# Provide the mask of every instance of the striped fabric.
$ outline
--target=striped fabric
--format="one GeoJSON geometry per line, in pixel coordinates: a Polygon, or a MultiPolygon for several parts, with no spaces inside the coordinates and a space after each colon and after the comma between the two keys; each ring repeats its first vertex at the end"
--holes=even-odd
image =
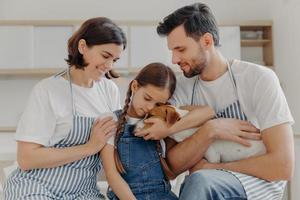
{"type": "Polygon", "coordinates": [[[268,182],[258,178],[239,173],[234,172],[230,172],[233,174],[239,179],[243,186],[246,192],[248,200],[280,200],[284,197],[283,196],[284,189],[286,185],[286,181],[284,181],[268,182]]]}
{"type": "MultiPolygon", "coordinates": [[[[237,177],[239,179],[243,186],[247,195],[248,200],[277,200],[282,199],[284,189],[286,185],[286,181],[267,182],[267,181],[251,176],[235,172],[229,171],[231,173],[237,177]]],[[[237,101],[233,103],[223,110],[215,115],[219,118],[233,118],[243,120],[247,120],[247,118],[244,113],[242,113],[239,101],[237,99],[237,101]]],[[[226,171],[228,170],[223,170],[226,171]]]]}
{"type": "MultiPolygon", "coordinates": [[[[27,171],[23,171],[20,169],[15,170],[10,176],[5,186],[4,190],[5,200],[28,199],[60,199],[69,200],[90,199],[95,200],[104,199],[104,196],[100,192],[96,185],[97,181],[97,174],[101,169],[100,159],[98,154],[58,167],[42,169],[36,169],[27,171]]],[[[73,127],[68,136],[53,147],[56,148],[62,148],[74,146],[86,143],[89,138],[92,125],[94,121],[94,118],[79,116],[75,115],[73,119],[73,127]]]]}

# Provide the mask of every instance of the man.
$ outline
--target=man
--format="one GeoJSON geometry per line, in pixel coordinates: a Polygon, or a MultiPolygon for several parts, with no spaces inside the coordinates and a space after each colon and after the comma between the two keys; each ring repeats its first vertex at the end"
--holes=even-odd
{"type": "MultiPolygon", "coordinates": [[[[197,3],[179,9],[168,16],[158,25],[157,31],[160,36],[166,36],[169,48],[172,52],[172,62],[179,65],[185,76],[179,78],[176,90],[172,100],[176,106],[193,105],[209,105],[214,108],[217,118],[209,121],[202,126],[194,135],[180,143],[176,144],[168,138],[167,143],[168,150],[167,154],[168,162],[176,175],[188,169],[192,173],[186,177],[181,189],[180,198],[189,200],[198,199],[202,200],[211,199],[215,200],[222,199],[239,199],[260,200],[281,199],[286,183],[292,176],[294,168],[294,145],[291,126],[293,119],[278,80],[274,72],[262,66],[237,60],[228,60],[224,58],[218,49],[219,43],[219,35],[214,16],[206,5],[201,3],[197,3]],[[262,138],[267,150],[267,154],[233,162],[212,164],[202,158],[210,144],[216,139],[230,140],[245,144],[243,137],[250,138],[254,130],[244,128],[250,122],[260,129],[262,138]]],[[[139,134],[147,139],[157,139],[165,137],[172,132],[157,131],[164,126],[157,122],[153,128],[139,134]]]]}

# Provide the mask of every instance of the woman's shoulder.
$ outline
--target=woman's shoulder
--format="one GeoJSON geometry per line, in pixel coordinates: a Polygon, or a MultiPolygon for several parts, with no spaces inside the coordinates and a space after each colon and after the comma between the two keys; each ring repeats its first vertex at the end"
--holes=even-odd
{"type": "Polygon", "coordinates": [[[115,82],[111,80],[104,77],[99,81],[98,80],[98,84],[101,88],[101,86],[104,87],[106,87],[104,88],[110,90],[112,89],[116,89],[118,88],[115,82]]]}
{"type": "Polygon", "coordinates": [[[67,84],[66,80],[61,80],[64,78],[60,77],[56,77],[52,76],[51,77],[45,78],[39,81],[34,87],[35,89],[44,90],[53,90],[53,89],[55,90],[61,88],[61,86],[63,86],[67,85],[66,82],[67,84]]]}
{"type": "Polygon", "coordinates": [[[118,87],[116,83],[113,81],[106,78],[105,78],[101,79],[101,80],[97,82],[97,86],[98,88],[97,90],[101,91],[108,95],[111,99],[119,98],[119,94],[120,92],[118,87]]]}

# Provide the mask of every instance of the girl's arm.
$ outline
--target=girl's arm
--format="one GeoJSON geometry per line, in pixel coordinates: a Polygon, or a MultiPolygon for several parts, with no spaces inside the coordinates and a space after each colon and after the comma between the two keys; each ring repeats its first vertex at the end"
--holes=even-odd
{"type": "Polygon", "coordinates": [[[117,195],[120,200],[136,200],[136,199],[127,183],[125,181],[121,176],[116,167],[114,159],[114,147],[108,144],[101,150],[100,155],[102,160],[105,173],[108,183],[112,189],[115,194],[117,195]]]}
{"type": "Polygon", "coordinates": [[[84,158],[95,154],[99,152],[103,148],[107,141],[109,137],[113,134],[112,131],[116,126],[114,122],[111,117],[107,117],[100,120],[96,120],[93,126],[91,135],[90,139],[86,144],[74,146],[73,147],[61,148],[44,147],[44,146],[39,144],[27,142],[23,142],[19,141],[17,145],[17,159],[19,166],[22,170],[28,170],[40,168],[51,168],[61,166],[84,158]]]}
{"type": "Polygon", "coordinates": [[[191,128],[198,127],[210,119],[212,119],[215,115],[215,111],[214,113],[213,109],[208,106],[189,106],[185,107],[181,107],[184,109],[189,110],[191,111],[183,117],[173,125],[170,127],[166,126],[168,125],[163,121],[157,118],[153,118],[145,120],[146,123],[149,123],[153,124],[150,128],[143,130],[140,131],[136,133],[136,136],[143,137],[147,140],[151,139],[154,140],[158,140],[166,137],[183,130],[191,128]]]}

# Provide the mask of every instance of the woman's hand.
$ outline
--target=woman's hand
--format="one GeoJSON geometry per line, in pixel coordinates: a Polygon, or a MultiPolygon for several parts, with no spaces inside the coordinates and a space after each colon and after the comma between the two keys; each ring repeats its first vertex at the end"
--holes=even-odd
{"type": "Polygon", "coordinates": [[[116,129],[116,123],[113,119],[112,117],[103,117],[105,118],[95,120],[95,121],[92,128],[90,138],[88,142],[86,144],[87,146],[90,150],[92,154],[90,155],[92,155],[99,152],[105,145],[107,141],[114,133],[116,129]]]}

